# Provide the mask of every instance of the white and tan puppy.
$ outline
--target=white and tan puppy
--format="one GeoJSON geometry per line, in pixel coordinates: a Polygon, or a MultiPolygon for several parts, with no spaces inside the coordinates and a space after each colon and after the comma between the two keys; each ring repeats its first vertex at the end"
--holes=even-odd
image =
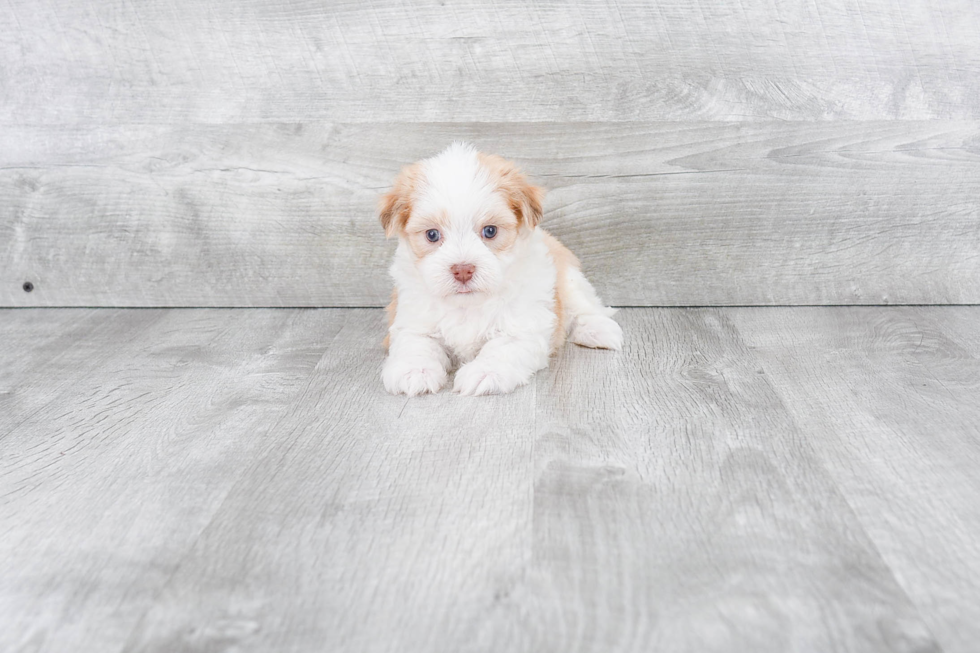
{"type": "Polygon", "coordinates": [[[580,270],[575,256],[540,226],[544,190],[530,184],[513,164],[495,155],[484,155],[467,144],[455,143],[442,153],[404,168],[380,204],[380,219],[388,237],[398,235],[399,242],[390,272],[395,284],[389,315],[388,354],[382,373],[383,384],[390,393],[414,395],[438,391],[446,385],[450,368],[457,366],[453,390],[465,395],[507,393],[528,382],[566,340],[588,347],[620,349],[623,333],[580,270]]]}

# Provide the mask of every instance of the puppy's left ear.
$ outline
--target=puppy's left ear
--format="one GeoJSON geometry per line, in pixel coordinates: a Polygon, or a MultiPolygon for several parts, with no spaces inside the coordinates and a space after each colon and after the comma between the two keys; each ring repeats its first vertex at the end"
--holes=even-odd
{"type": "Polygon", "coordinates": [[[543,202],[545,190],[528,182],[519,172],[520,181],[512,191],[511,198],[511,205],[520,222],[532,229],[538,225],[543,216],[543,202]]]}
{"type": "Polygon", "coordinates": [[[543,215],[543,200],[546,191],[542,188],[531,184],[515,164],[497,155],[489,155],[479,154],[481,161],[485,167],[497,176],[500,188],[507,196],[511,209],[515,214],[521,226],[526,226],[531,229],[538,225],[543,215]]]}

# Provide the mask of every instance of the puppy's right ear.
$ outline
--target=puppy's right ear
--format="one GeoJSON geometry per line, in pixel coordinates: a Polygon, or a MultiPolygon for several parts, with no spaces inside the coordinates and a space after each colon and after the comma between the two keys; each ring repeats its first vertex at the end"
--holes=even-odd
{"type": "Polygon", "coordinates": [[[390,238],[403,229],[410,216],[412,208],[412,197],[414,193],[420,172],[420,165],[417,163],[403,168],[393,184],[393,188],[381,198],[378,211],[381,223],[385,231],[386,238],[390,238]]]}

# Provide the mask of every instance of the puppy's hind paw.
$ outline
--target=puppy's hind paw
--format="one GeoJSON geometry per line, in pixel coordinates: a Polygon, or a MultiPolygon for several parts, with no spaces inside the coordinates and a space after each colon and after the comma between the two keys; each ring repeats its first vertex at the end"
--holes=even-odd
{"type": "Polygon", "coordinates": [[[387,391],[392,394],[404,394],[410,396],[416,396],[428,393],[436,393],[446,384],[447,378],[446,370],[436,362],[426,363],[418,361],[393,361],[389,359],[386,363],[382,375],[382,380],[387,391]]]}
{"type": "Polygon", "coordinates": [[[609,317],[598,315],[581,315],[576,317],[576,323],[569,337],[572,342],[585,347],[618,350],[622,349],[623,333],[619,324],[609,317]]]}

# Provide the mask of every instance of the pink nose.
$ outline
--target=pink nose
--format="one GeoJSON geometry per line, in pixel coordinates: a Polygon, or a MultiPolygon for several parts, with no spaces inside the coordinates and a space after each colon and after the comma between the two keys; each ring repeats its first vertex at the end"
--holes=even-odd
{"type": "Polygon", "coordinates": [[[476,269],[474,265],[470,264],[453,264],[450,269],[456,280],[462,283],[468,282],[472,277],[476,269]]]}

